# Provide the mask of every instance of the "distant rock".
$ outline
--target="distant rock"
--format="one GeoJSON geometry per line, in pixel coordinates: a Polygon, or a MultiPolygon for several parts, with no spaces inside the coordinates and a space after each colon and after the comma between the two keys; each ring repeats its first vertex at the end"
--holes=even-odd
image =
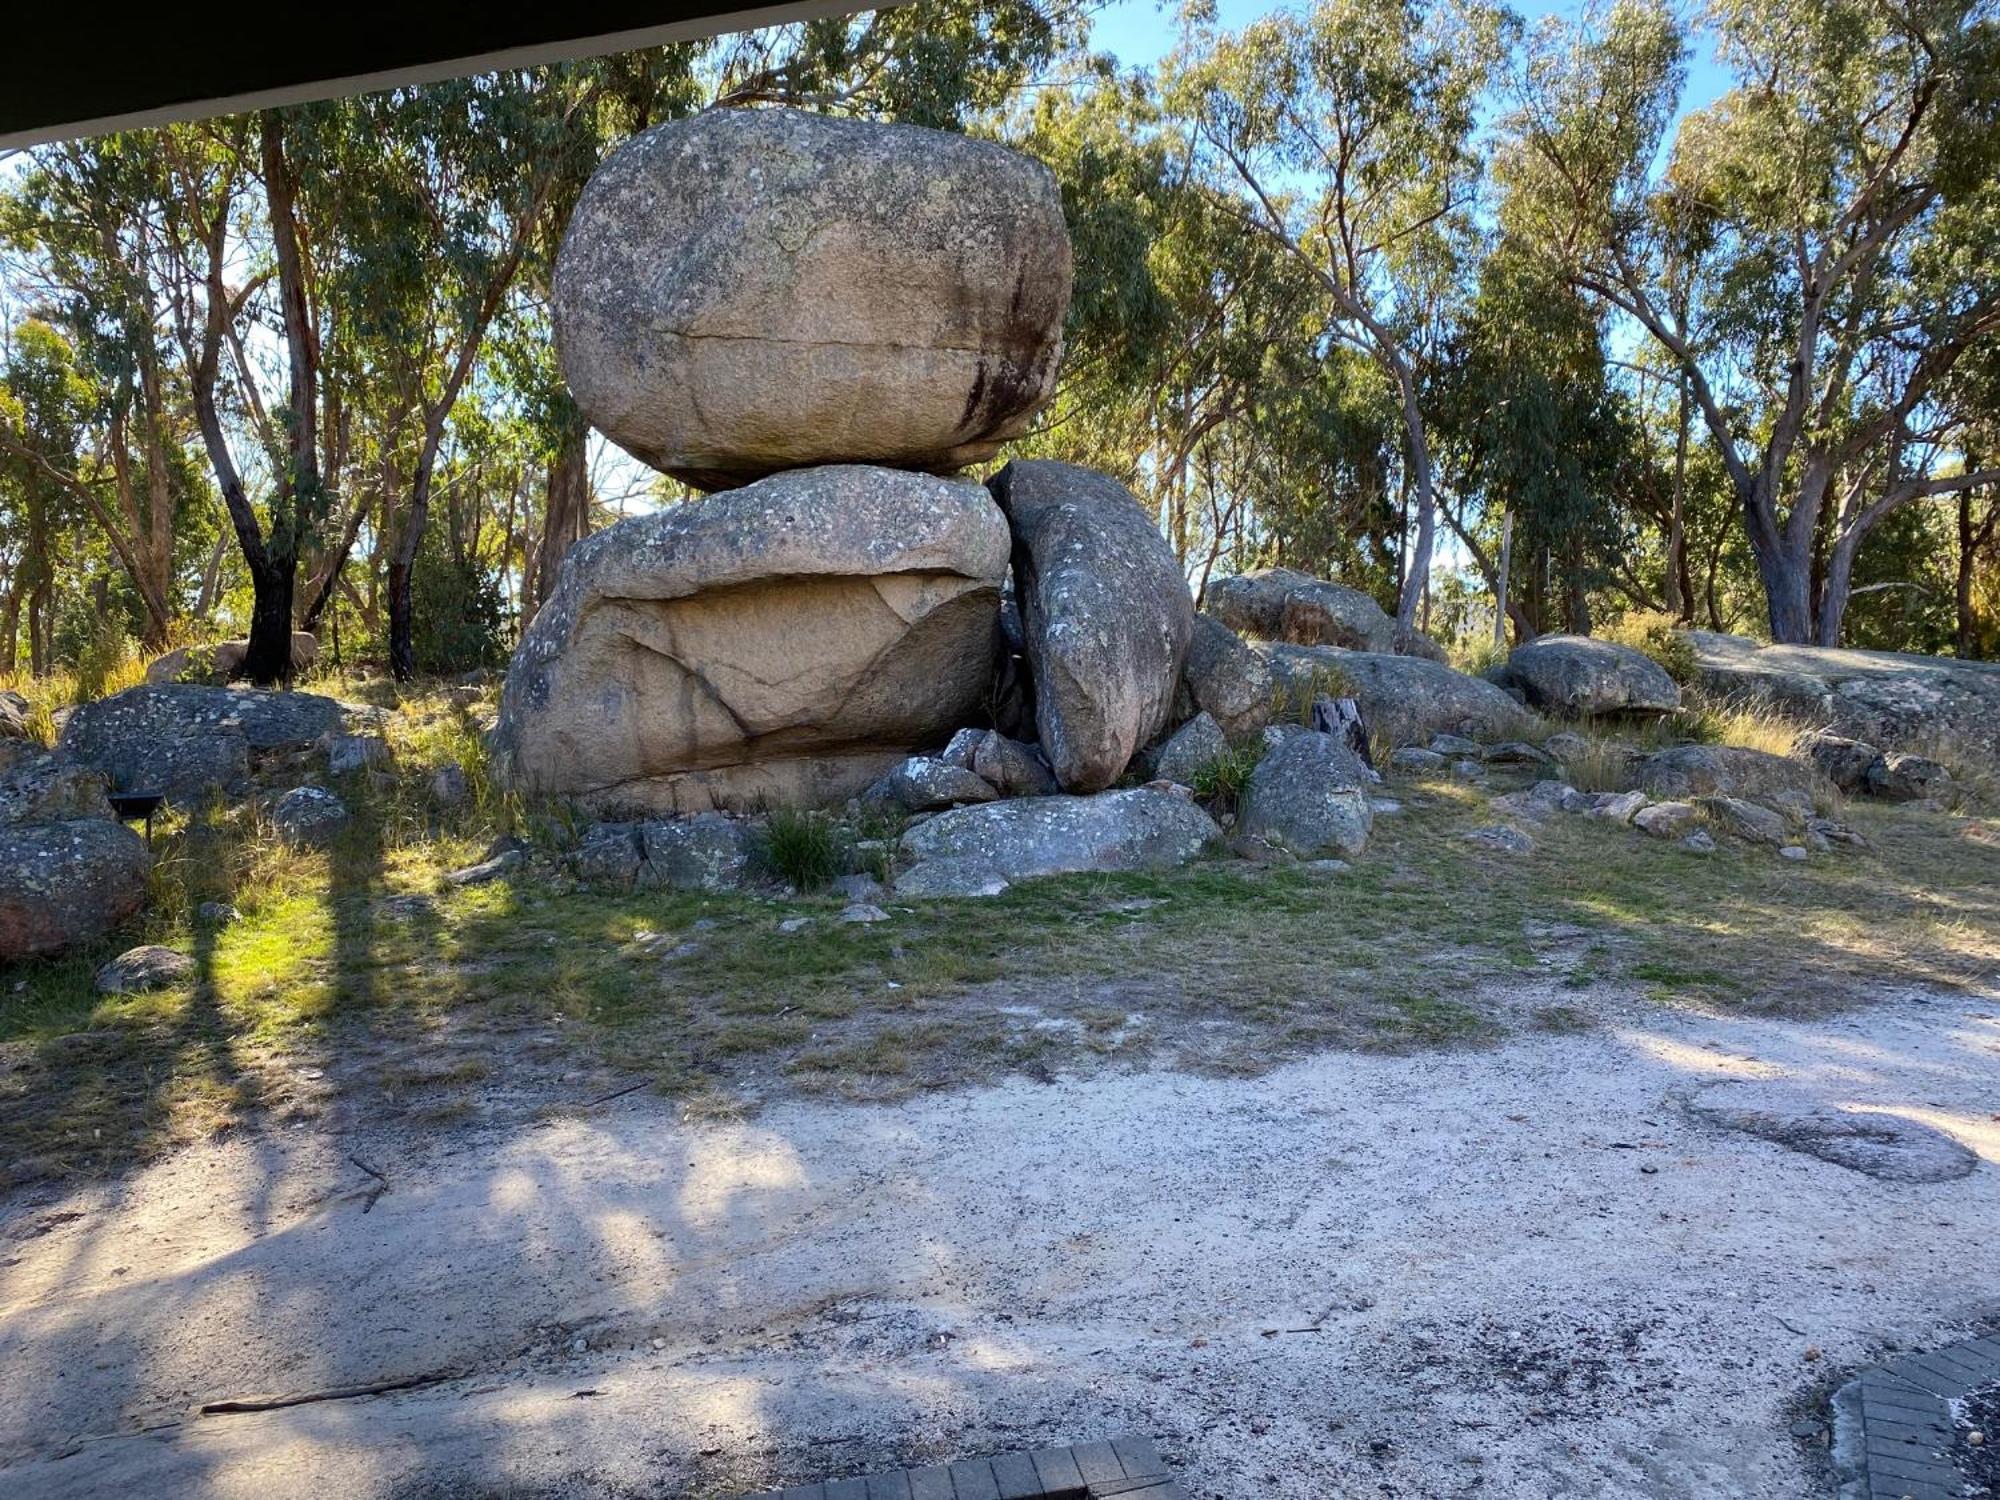
{"type": "Polygon", "coordinates": [[[1495,825],[1472,830],[1462,835],[1464,841],[1493,851],[1515,855],[1524,855],[1532,852],[1534,845],[1532,838],[1522,831],[1501,825],[1495,825]]]}
{"type": "Polygon", "coordinates": [[[1883,760],[1882,752],[1873,745],[1827,731],[1810,731],[1800,736],[1793,746],[1793,755],[1811,761],[1841,792],[1853,794],[1867,790],[1870,774],[1883,760]]]}
{"type": "Polygon", "coordinates": [[[1358,855],[1365,847],[1374,817],[1363,789],[1368,779],[1360,760],[1327,735],[1294,726],[1274,726],[1265,733],[1275,741],[1249,777],[1239,800],[1237,834],[1303,859],[1358,855]]]}
{"type": "Polygon", "coordinates": [[[932,860],[955,859],[984,863],[1011,881],[1067,873],[1166,869],[1191,862],[1220,837],[1218,828],[1203,810],[1182,798],[1139,788],[1091,795],[1024,798],[943,812],[903,834],[899,853],[911,868],[932,860]]]}
{"type": "Polygon", "coordinates": [[[1412,655],[1440,662],[1443,654],[1434,643],[1414,632],[1399,633],[1395,622],[1368,593],[1287,568],[1272,568],[1210,580],[1204,595],[1207,610],[1230,629],[1249,639],[1307,646],[1327,646],[1362,652],[1412,655]]]}
{"type": "Polygon", "coordinates": [[[1051,460],[1014,460],[988,483],[1012,530],[1014,576],[1036,696],[1036,720],[1041,750],[1062,786],[1072,792],[1094,792],[1117,780],[1138,750],[1162,731],[1173,705],[1194,624],[1194,608],[1178,560],[1151,516],[1125,488],[1106,476],[1051,460]]]}
{"type": "Polygon", "coordinates": [[[2000,743],[2000,664],[1909,654],[1795,646],[1762,646],[1748,638],[1691,630],[1686,636],[1695,649],[1704,687],[1720,696],[1768,704],[1804,722],[1823,725],[1840,735],[1885,747],[1903,747],[1950,739],[1976,746],[2000,743]]]}
{"type": "Polygon", "coordinates": [[[138,912],[147,898],[151,858],[138,834],[105,817],[44,823],[0,825],[0,963],[56,954],[75,944],[97,938],[138,912]]]}
{"type": "MultiPolygon", "coordinates": [[[[179,647],[154,660],[147,668],[145,678],[149,684],[188,683],[224,685],[236,676],[248,652],[249,643],[246,638],[179,647]]],[[[316,664],[319,649],[316,637],[309,632],[293,631],[291,639],[291,664],[294,675],[304,674],[316,664]]]]}
{"type": "Polygon", "coordinates": [[[1535,726],[1534,716],[1492,684],[1422,657],[1278,644],[1260,647],[1278,683],[1295,692],[1325,690],[1329,696],[1354,696],[1372,732],[1399,743],[1421,743],[1440,730],[1485,741],[1514,738],[1535,726]]]}
{"type": "Polygon", "coordinates": [[[1820,774],[1812,763],[1742,747],[1694,744],[1673,747],[1642,757],[1633,771],[1638,785],[1655,798],[1681,800],[1704,795],[1767,798],[1789,790],[1810,799],[1823,788],[1820,774]]]}
{"type": "Polygon", "coordinates": [[[962,134],[790,109],[713,109],[636,134],[599,165],[576,206],[556,262],[552,300],[556,344],[569,389],[593,426],[650,465],[709,490],[821,463],[864,463],[943,471],[985,461],[1026,428],[1053,390],[1074,271],[1059,188],[1046,166],[996,143],[962,134]]]}
{"type": "Polygon", "coordinates": [[[1551,634],[1515,648],[1506,662],[1503,681],[1521,689],[1531,707],[1567,717],[1590,717],[1609,714],[1666,713],[1679,708],[1679,688],[1660,665],[1636,649],[1613,642],[1582,636],[1551,634]]]}
{"type": "Polygon", "coordinates": [[[174,949],[159,945],[146,945],[128,950],[98,968],[93,986],[99,994],[114,995],[144,992],[180,982],[192,976],[195,965],[191,957],[174,949]]]}
{"type": "Polygon", "coordinates": [[[1870,795],[1894,801],[1914,801],[1938,796],[1950,790],[1951,776],[1948,768],[1935,759],[1903,752],[1891,752],[1869,768],[1864,786],[1870,795]]]}

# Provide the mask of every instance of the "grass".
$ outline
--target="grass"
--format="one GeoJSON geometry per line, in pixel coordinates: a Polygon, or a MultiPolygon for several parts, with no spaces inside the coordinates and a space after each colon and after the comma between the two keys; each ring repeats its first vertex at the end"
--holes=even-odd
{"type": "MultiPolygon", "coordinates": [[[[835,897],[577,890],[559,859],[579,826],[562,808],[524,808],[491,785],[479,753],[476,704],[379,683],[336,683],[336,693],[384,706],[394,757],[387,778],[356,777],[338,788],[357,814],[338,847],[324,854],[280,851],[247,809],[175,813],[160,827],[154,906],[131,927],[89,950],[0,973],[0,1183],[117,1169],[198,1136],[367,1108],[420,1132],[522,1111],[569,1111],[636,1081],[704,1110],[734,1111],[789,1092],[886,1099],[1018,1071],[1101,1066],[1150,1056],[1198,1068],[1247,1071],[1312,1048],[1399,1049],[1486,1044],[1514,1033],[1584,1030],[1615,1005],[1703,1006],[1793,1015],[1864,1000],[1887,984],[1975,985],[2000,966],[2000,837],[1982,838],[1984,824],[1909,809],[1856,808],[1850,815],[1873,847],[1795,865],[1732,843],[1701,859],[1597,820],[1560,817],[1537,829],[1533,853],[1515,857],[1468,847],[1458,835],[1492,819],[1483,793],[1446,779],[1398,785],[1404,813],[1378,820],[1369,850],[1342,875],[1220,861],[1158,875],[1086,876],[1018,884],[993,901],[886,901],[890,922],[841,925],[835,897]],[[143,995],[98,997],[90,984],[97,963],[137,941],[168,942],[196,958],[193,982],[143,995]],[[441,879],[517,829],[548,852],[502,882],[460,889],[441,879]],[[447,764],[466,773],[466,798],[440,806],[431,780],[447,764]],[[205,902],[235,906],[240,921],[204,920],[205,902]]],[[[773,865],[796,885],[861,830],[799,817],[773,865]]]]}
{"type": "Polygon", "coordinates": [[[847,840],[839,823],[828,814],[780,807],[768,809],[752,843],[755,860],[767,873],[801,892],[816,892],[830,885],[847,868],[847,840]]]}

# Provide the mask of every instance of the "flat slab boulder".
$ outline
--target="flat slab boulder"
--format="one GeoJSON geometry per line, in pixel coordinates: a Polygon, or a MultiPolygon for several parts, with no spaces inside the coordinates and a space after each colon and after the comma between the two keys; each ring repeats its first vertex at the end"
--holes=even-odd
{"type": "Polygon", "coordinates": [[[1899,653],[1783,645],[1762,646],[1750,638],[1705,631],[1689,631],[1704,686],[1722,696],[1768,704],[1804,721],[1852,738],[1888,747],[1953,739],[1984,747],[2000,741],[2000,664],[1899,653]]]}
{"type": "Polygon", "coordinates": [[[1809,800],[1825,786],[1819,768],[1805,761],[1743,747],[1707,745],[1674,746],[1642,757],[1633,772],[1637,786],[1656,798],[1678,800],[1707,795],[1760,798],[1799,795],[1809,800]]]}
{"type": "Polygon", "coordinates": [[[983,488],[920,474],[853,465],[803,470],[619,523],[570,549],[554,592],[527,630],[507,676],[493,742],[496,763],[514,785],[534,794],[566,796],[609,816],[836,803],[858,793],[920,746],[937,743],[980,713],[993,673],[1009,540],[1005,520],[983,488]]]}
{"type": "Polygon", "coordinates": [[[146,901],[151,861],[144,840],[131,830],[104,817],[0,827],[0,963],[53,954],[102,935],[135,914],[146,901]]]}
{"type": "Polygon", "coordinates": [[[1194,625],[1195,610],[1177,559],[1149,513],[1115,479],[1075,466],[1044,460],[1014,460],[988,483],[1012,529],[1015,585],[1036,698],[1036,720],[1041,748],[1062,787],[1073,792],[1095,792],[1115,782],[1139,749],[1157,736],[1170,715],[1194,625]]]}
{"type": "Polygon", "coordinates": [[[1888,1182],[1935,1183],[1967,1177],[1978,1167],[1978,1155],[1950,1135],[1917,1121],[1880,1111],[1838,1107],[1819,1100],[1795,1086],[1764,1080],[1730,1080],[1701,1088],[1691,1097],[1690,1108],[1696,1116],[1723,1128],[1742,1132],[1888,1182]]]}
{"type": "Polygon", "coordinates": [[[791,468],[831,463],[871,463],[948,472],[989,458],[1021,432],[1052,393],[1074,270],[1058,186],[1046,167],[1005,147],[958,134],[781,109],[719,109],[653,128],[629,140],[597,169],[578,202],[556,262],[553,323],[565,380],[591,424],[647,463],[705,489],[726,488],[791,468]]]}
{"type": "Polygon", "coordinates": [[[1534,708],[1569,717],[1588,717],[1607,714],[1668,713],[1680,707],[1679,687],[1659,664],[1639,650],[1614,642],[1576,635],[1550,635],[1514,648],[1504,668],[1505,684],[1519,688],[1534,708]]]}
{"type": "Polygon", "coordinates": [[[174,802],[192,802],[217,794],[234,794],[247,788],[255,756],[303,749],[342,729],[343,707],[334,699],[303,692],[177,684],[146,684],[79,707],[65,724],[56,748],[60,759],[102,772],[117,790],[158,791],[174,802]]]}
{"type": "Polygon", "coordinates": [[[997,802],[943,812],[905,833],[898,848],[902,862],[913,867],[944,860],[966,862],[956,868],[984,867],[1010,881],[1071,873],[1157,870],[1187,864],[1220,838],[1220,831],[1205,811],[1183,797],[1144,788],[1085,796],[1057,796],[997,802]]]}
{"type": "Polygon", "coordinates": [[[1271,644],[1259,648],[1271,667],[1276,684],[1293,695],[1354,696],[1371,731],[1385,733],[1393,742],[1422,742],[1440,732],[1483,740],[1510,740],[1531,730],[1537,719],[1500,687],[1420,656],[1271,644]]]}

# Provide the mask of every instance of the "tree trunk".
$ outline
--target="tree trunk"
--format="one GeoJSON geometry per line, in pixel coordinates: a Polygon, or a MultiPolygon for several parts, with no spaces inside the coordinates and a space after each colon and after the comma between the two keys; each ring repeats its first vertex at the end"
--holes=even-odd
{"type": "Polygon", "coordinates": [[[589,533],[590,503],[587,457],[588,427],[579,414],[565,429],[556,452],[549,464],[542,535],[536,554],[523,613],[523,627],[554,589],[560,570],[560,562],[570,547],[589,533]]]}
{"type": "Polygon", "coordinates": [[[1508,594],[1512,555],[1514,517],[1510,511],[1504,519],[1496,590],[1496,608],[1493,637],[1493,643],[1496,648],[1504,647],[1509,603],[1508,594]]]}
{"type": "Polygon", "coordinates": [[[1666,612],[1683,622],[1692,623],[1693,602],[1688,584],[1685,509],[1686,464],[1689,438],[1689,410],[1686,371],[1679,370],[1675,469],[1667,541],[1665,593],[1666,612]]]}
{"type": "Polygon", "coordinates": [[[12,673],[17,669],[18,655],[18,636],[23,592],[17,572],[6,592],[4,609],[0,609],[0,673],[12,673]]]}
{"type": "Polygon", "coordinates": [[[1955,586],[1955,622],[1954,653],[1961,659],[1972,659],[1976,649],[1973,603],[1974,560],[1973,491],[1967,489],[1959,491],[1957,509],[1957,562],[1955,586]]]}
{"type": "Polygon", "coordinates": [[[1404,422],[1410,445],[1410,465],[1417,510],[1417,535],[1410,554],[1410,566],[1404,578],[1396,616],[1398,632],[1406,632],[1413,628],[1419,604],[1428,588],[1435,529],[1435,491],[1425,423],[1418,408],[1414,380],[1399,360],[1396,367],[1401,392],[1404,422]]]}
{"type": "Polygon", "coordinates": [[[260,685],[289,683],[293,674],[291,643],[295,562],[288,558],[270,558],[260,567],[252,565],[253,605],[247,652],[235,675],[260,685]]]}

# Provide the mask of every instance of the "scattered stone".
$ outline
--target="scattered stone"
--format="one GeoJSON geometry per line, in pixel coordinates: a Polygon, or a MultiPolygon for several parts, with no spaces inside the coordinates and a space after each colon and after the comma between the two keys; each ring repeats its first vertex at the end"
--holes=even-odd
{"type": "Polygon", "coordinates": [[[1637,790],[1605,795],[1588,810],[1590,816],[1623,824],[1632,824],[1639,812],[1647,806],[1648,799],[1644,793],[1637,790]]]}
{"type": "Polygon", "coordinates": [[[1357,856],[1365,847],[1374,817],[1363,790],[1368,778],[1359,759],[1327,735],[1293,726],[1274,726],[1265,733],[1276,741],[1251,773],[1239,800],[1237,833],[1304,859],[1336,855],[1357,856]]]}
{"type": "Polygon", "coordinates": [[[836,878],[831,884],[830,891],[850,904],[875,902],[887,894],[885,886],[874,875],[865,873],[850,873],[836,878]]]}
{"type": "Polygon", "coordinates": [[[1196,615],[1181,679],[1188,712],[1176,711],[1176,717],[1191,717],[1193,712],[1208,712],[1230,738],[1240,738],[1256,733],[1270,721],[1274,690],[1271,669],[1265,658],[1213,615],[1202,613],[1196,615]]]}
{"type": "Polygon", "coordinates": [[[1473,781],[1484,779],[1487,769],[1482,761],[1469,758],[1462,758],[1452,762],[1450,767],[1453,777],[1460,780],[1473,781]]]}
{"type": "Polygon", "coordinates": [[[114,995],[145,992],[180,982],[194,974],[194,960],[188,955],[161,945],[145,945],[130,949],[104,964],[96,972],[94,986],[98,994],[114,995]]]}
{"type": "Polygon", "coordinates": [[[1865,788],[1871,795],[1893,801],[1915,801],[1938,796],[1949,791],[1951,779],[1948,768],[1934,759],[1910,753],[1891,752],[1869,768],[1865,788]]]}
{"type": "Polygon", "coordinates": [[[1821,784],[1815,767],[1805,762],[1748,748],[1696,744],[1672,747],[1643,757],[1636,767],[1637,784],[1655,798],[1681,800],[1710,795],[1767,798],[1784,791],[1795,791],[1810,800],[1821,784]]]}
{"type": "Polygon", "coordinates": [[[1705,855],[1714,852],[1718,846],[1711,833],[1705,828],[1698,828],[1679,841],[1679,847],[1689,853],[1705,855]]]}
{"type": "Polygon", "coordinates": [[[225,902],[210,901],[199,904],[196,914],[197,921],[204,926],[219,927],[230,925],[242,919],[242,914],[234,905],[225,902]]]}
{"type": "Polygon", "coordinates": [[[1779,848],[1778,852],[1781,857],[1796,862],[1805,862],[1809,857],[1808,850],[1802,846],[1788,845],[1779,848]]]}
{"type": "Polygon", "coordinates": [[[1394,816],[1401,814],[1403,810],[1403,803],[1391,798],[1370,797],[1369,804],[1372,814],[1377,817],[1394,816]]]}
{"type": "Polygon", "coordinates": [[[1552,634],[1515,648],[1504,667],[1505,682],[1522,690],[1531,706],[1572,717],[1590,717],[1609,714],[1667,713],[1679,708],[1680,690],[1663,668],[1641,651],[1617,643],[1581,636],[1552,634]]]}
{"type": "Polygon", "coordinates": [[[554,593],[533,619],[509,671],[493,745],[496,767],[509,782],[535,794],[569,796],[598,813],[652,813],[836,804],[858,793],[921,744],[936,744],[981,711],[991,681],[1009,542],[1005,520],[982,488],[918,474],[848,465],[803,470],[619,523],[570,548],[554,593]]]}
{"type": "Polygon", "coordinates": [[[906,812],[929,811],[962,804],[992,801],[999,795],[993,786],[974,772],[934,757],[912,757],[888,772],[861,795],[863,807],[878,810],[899,809],[906,812]]]}
{"type": "Polygon", "coordinates": [[[1697,806],[1722,830],[1748,842],[1778,848],[1789,842],[1790,824],[1784,816],[1760,804],[1725,796],[1697,798],[1697,806]]]}
{"type": "Polygon", "coordinates": [[[507,849],[482,862],[448,873],[444,878],[446,883],[458,887],[468,887],[486,884],[503,877],[525,863],[525,853],[518,849],[507,849]]]}
{"type": "Polygon", "coordinates": [[[1484,759],[1489,766],[1517,767],[1554,767],[1556,759],[1539,747],[1526,741],[1510,740],[1487,747],[1484,751],[1484,759]]]}
{"type": "Polygon", "coordinates": [[[1532,852],[1534,845],[1532,840],[1525,832],[1501,825],[1495,825],[1472,830],[1462,835],[1464,841],[1499,852],[1516,855],[1524,855],[1532,852]]]}
{"type": "Polygon", "coordinates": [[[1964,1178],[1978,1167],[1979,1157],[1944,1131],[1888,1112],[1833,1107],[1790,1085],[1762,1080],[1727,1080],[1698,1089],[1689,1104],[1696,1116],[1722,1127],[1747,1133],[1885,1181],[1905,1183],[1934,1183],[1964,1178]]]}
{"type": "Polygon", "coordinates": [[[904,833],[898,852],[911,867],[932,860],[959,858],[984,862],[1010,880],[1079,872],[1165,869],[1189,863],[1218,839],[1219,829],[1201,808],[1182,798],[1142,789],[1085,796],[1057,796],[1012,800],[947,811],[904,833]]]}
{"type": "Polygon", "coordinates": [[[943,471],[985,461],[1025,429],[1052,392],[1073,275],[1060,193],[1049,169],[1016,151],[965,135],[784,109],[711,110],[636,135],[597,168],[576,206],[558,257],[552,299],[557,346],[568,387],[593,426],[650,465],[709,490],[812,465],[860,462],[943,471]]]}
{"type": "Polygon", "coordinates": [[[1883,761],[1882,752],[1873,745],[1823,730],[1804,733],[1794,743],[1793,754],[1812,762],[1842,793],[1855,794],[1866,790],[1870,775],[1883,761]]]}
{"type": "Polygon", "coordinates": [[[1532,787],[1494,798],[1491,805],[1497,812],[1539,823],[1558,812],[1586,810],[1588,803],[1584,795],[1560,780],[1546,779],[1536,782],[1532,787]]]}
{"type": "Polygon", "coordinates": [[[1475,741],[1459,735],[1440,733],[1432,736],[1429,743],[1429,750],[1440,757],[1476,759],[1481,757],[1481,746],[1475,741]]]}
{"type": "Polygon", "coordinates": [[[350,821],[351,815],[342,800],[329,790],[302,785],[285,792],[271,804],[270,817],[277,835],[283,842],[297,847],[323,849],[332,845],[350,821]]]}
{"type": "Polygon", "coordinates": [[[975,751],[973,769],[1004,796],[1013,797],[1051,795],[1061,790],[1055,777],[1035,746],[1008,737],[996,730],[988,732],[975,751]]]}
{"type": "Polygon", "coordinates": [[[465,804],[470,798],[470,783],[464,771],[459,765],[447,765],[434,772],[430,780],[429,789],[431,799],[436,806],[443,809],[457,808],[465,804]]]}
{"type": "Polygon", "coordinates": [[[146,900],[151,859],[141,836],[108,818],[98,817],[36,824],[0,825],[0,963],[57,953],[78,942],[97,938],[137,912],[146,900]]]}
{"type": "Polygon", "coordinates": [[[1831,844],[1859,848],[1868,848],[1867,841],[1862,835],[1836,820],[1820,817],[1807,819],[1806,825],[1808,833],[1831,844]]]}
{"type": "Polygon", "coordinates": [[[388,764],[391,758],[391,749],[386,739],[378,735],[337,734],[325,737],[323,741],[326,750],[329,773],[336,776],[349,774],[388,764]]]}
{"type": "Polygon", "coordinates": [[[811,925],[812,918],[805,916],[794,916],[781,921],[778,925],[778,930],[782,933],[789,935],[803,930],[811,925]]]}
{"type": "Polygon", "coordinates": [[[753,852],[753,835],[746,823],[717,813],[706,813],[683,819],[654,820],[641,823],[635,830],[641,846],[642,861],[633,883],[639,889],[658,887],[720,891],[738,888],[746,880],[753,852]]]}
{"type": "Polygon", "coordinates": [[[1542,742],[1542,747],[1556,762],[1566,764],[1589,752],[1591,742],[1581,735],[1565,730],[1551,735],[1542,742]]]}
{"type": "Polygon", "coordinates": [[[1182,725],[1151,757],[1150,771],[1153,778],[1190,788],[1199,774],[1229,753],[1229,741],[1215,719],[1204,710],[1182,725]]]}
{"type": "Polygon", "coordinates": [[[1178,560],[1149,513],[1116,481],[1088,470],[1048,460],[1014,460],[987,483],[1012,528],[1014,578],[1036,694],[1036,720],[1041,748],[1062,787],[1071,792],[1094,792],[1117,780],[1138,750],[1159,735],[1171,710],[1193,629],[1194,610],[1178,560]]]}
{"type": "Polygon", "coordinates": [[[923,861],[898,876],[894,885],[898,896],[913,898],[957,897],[990,897],[999,895],[1009,888],[1009,880],[994,866],[981,858],[946,857],[923,861]]]}
{"type": "Polygon", "coordinates": [[[1432,772],[1443,769],[1447,764],[1447,756],[1423,747],[1407,746],[1394,749],[1389,756],[1390,766],[1396,770],[1414,773],[1432,772]]]}
{"type": "Polygon", "coordinates": [[[877,905],[866,903],[855,903],[843,908],[836,919],[840,923],[849,925],[872,924],[890,920],[890,914],[877,905]]]}
{"type": "Polygon", "coordinates": [[[949,766],[964,770],[972,770],[976,751],[989,731],[969,727],[957,730],[936,758],[949,766]]]}
{"type": "Polygon", "coordinates": [[[1348,861],[1336,858],[1322,858],[1302,862],[1299,866],[1301,870],[1315,875],[1326,876],[1349,872],[1352,867],[1348,861]]]}
{"type": "Polygon", "coordinates": [[[1693,829],[1699,820],[1698,810],[1689,802],[1667,801],[1644,806],[1635,813],[1630,821],[1649,836],[1662,839],[1678,839],[1693,829]]]}

